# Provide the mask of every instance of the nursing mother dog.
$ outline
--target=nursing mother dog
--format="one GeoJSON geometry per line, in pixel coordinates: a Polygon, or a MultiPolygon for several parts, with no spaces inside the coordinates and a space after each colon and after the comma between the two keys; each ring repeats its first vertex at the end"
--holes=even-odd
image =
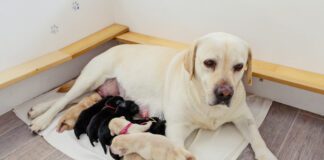
{"type": "Polygon", "coordinates": [[[179,52],[173,49],[156,46],[144,45],[122,45],[114,47],[90,61],[88,65],[84,68],[74,85],[69,92],[50,107],[42,108],[36,107],[32,108],[33,112],[35,118],[31,124],[31,130],[37,132],[46,128],[55,116],[69,103],[74,99],[87,92],[93,91],[109,79],[116,79],[120,90],[125,90],[125,96],[135,101],[142,106],[148,107],[151,116],[163,114],[167,122],[166,136],[176,145],[184,147],[184,141],[193,130],[200,128],[214,130],[223,124],[232,121],[235,125],[250,143],[255,153],[256,159],[261,160],[273,160],[277,159],[267,147],[258,130],[255,120],[246,103],[246,96],[244,87],[241,81],[245,71],[249,83],[251,83],[252,74],[251,69],[251,52],[248,44],[243,40],[235,36],[225,33],[212,33],[197,39],[190,49],[179,52]],[[43,110],[36,113],[35,110],[43,110]]]}

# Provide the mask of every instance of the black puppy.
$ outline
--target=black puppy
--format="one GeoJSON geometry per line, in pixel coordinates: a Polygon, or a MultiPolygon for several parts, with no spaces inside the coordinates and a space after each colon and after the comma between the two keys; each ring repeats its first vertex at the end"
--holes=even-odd
{"type": "Polygon", "coordinates": [[[124,101],[119,99],[122,97],[116,97],[116,99],[113,98],[108,100],[105,107],[98,113],[92,118],[88,126],[87,127],[87,134],[92,145],[94,146],[93,142],[97,142],[98,136],[98,132],[100,124],[105,120],[109,121],[107,122],[109,123],[111,119],[115,118],[116,117],[124,116],[128,120],[132,120],[135,114],[139,113],[139,106],[132,101],[124,101]]]}
{"type": "Polygon", "coordinates": [[[98,131],[98,138],[105,153],[106,155],[107,151],[106,145],[110,145],[114,136],[111,136],[110,131],[108,127],[109,121],[109,119],[105,119],[100,125],[98,131]]]}
{"type": "Polygon", "coordinates": [[[153,122],[151,126],[147,132],[149,132],[153,134],[157,134],[166,136],[165,135],[166,125],[166,121],[164,120],[159,119],[161,118],[155,117],[151,117],[153,118],[148,118],[153,122]]]}
{"type": "Polygon", "coordinates": [[[81,113],[78,118],[74,127],[74,132],[76,137],[79,139],[81,134],[86,133],[86,129],[92,117],[100,111],[105,105],[106,101],[114,97],[111,96],[108,96],[104,98],[97,103],[93,105],[87,109],[81,112],[81,113]]]}
{"type": "MultiPolygon", "coordinates": [[[[100,124],[98,132],[98,138],[101,145],[103,149],[105,154],[107,154],[107,149],[106,145],[110,146],[112,142],[112,139],[116,136],[111,136],[110,131],[108,127],[108,122],[109,122],[108,120],[110,119],[107,119],[105,120],[100,124]]],[[[118,155],[112,153],[109,149],[111,157],[116,160],[121,160],[119,159],[123,158],[118,155]]]]}

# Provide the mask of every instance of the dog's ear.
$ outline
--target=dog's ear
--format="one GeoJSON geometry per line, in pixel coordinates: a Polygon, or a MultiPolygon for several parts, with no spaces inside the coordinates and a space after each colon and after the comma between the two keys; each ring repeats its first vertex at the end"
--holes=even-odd
{"type": "Polygon", "coordinates": [[[187,52],[184,58],[184,65],[185,69],[189,74],[190,79],[192,79],[194,77],[195,67],[196,52],[197,50],[198,42],[196,42],[185,52],[187,52]]]}
{"type": "Polygon", "coordinates": [[[247,81],[248,85],[252,85],[252,53],[250,48],[248,52],[248,57],[246,67],[247,65],[246,72],[246,76],[245,74],[246,78],[246,83],[247,81]]]}

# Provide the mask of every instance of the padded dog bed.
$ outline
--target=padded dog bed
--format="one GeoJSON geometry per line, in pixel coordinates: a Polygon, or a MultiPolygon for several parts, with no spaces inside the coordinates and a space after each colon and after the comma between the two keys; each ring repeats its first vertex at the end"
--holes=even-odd
{"type": "MultiPolygon", "coordinates": [[[[248,143],[239,132],[232,124],[226,124],[215,131],[199,130],[191,134],[191,135],[186,142],[186,145],[192,153],[196,156],[198,160],[208,160],[212,159],[223,160],[235,160],[248,144],[248,143]]],[[[94,147],[92,147],[87,136],[84,133],[78,141],[73,132],[74,131],[66,131],[63,133],[57,133],[55,129],[57,123],[62,113],[60,113],[54,120],[49,127],[40,133],[46,141],[54,147],[73,159],[84,160],[112,160],[109,154],[105,155],[99,143],[94,147]]],[[[28,110],[33,106],[40,103],[58,99],[65,94],[61,93],[57,93],[55,89],[15,107],[14,112],[19,118],[27,124],[31,123],[30,122],[27,117],[28,110]]],[[[261,125],[267,114],[272,103],[270,100],[252,95],[247,96],[247,102],[251,109],[259,126],[261,125]]]]}

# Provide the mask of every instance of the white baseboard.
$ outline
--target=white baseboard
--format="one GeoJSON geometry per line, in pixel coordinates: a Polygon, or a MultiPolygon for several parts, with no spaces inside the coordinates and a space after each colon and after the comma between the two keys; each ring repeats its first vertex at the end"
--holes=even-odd
{"type": "Polygon", "coordinates": [[[291,106],[304,110],[312,112],[320,115],[324,115],[324,95],[319,94],[288,86],[273,82],[265,80],[261,81],[257,78],[253,78],[253,85],[249,87],[249,86],[246,87],[247,91],[254,94],[271,99],[278,102],[291,106]]]}

